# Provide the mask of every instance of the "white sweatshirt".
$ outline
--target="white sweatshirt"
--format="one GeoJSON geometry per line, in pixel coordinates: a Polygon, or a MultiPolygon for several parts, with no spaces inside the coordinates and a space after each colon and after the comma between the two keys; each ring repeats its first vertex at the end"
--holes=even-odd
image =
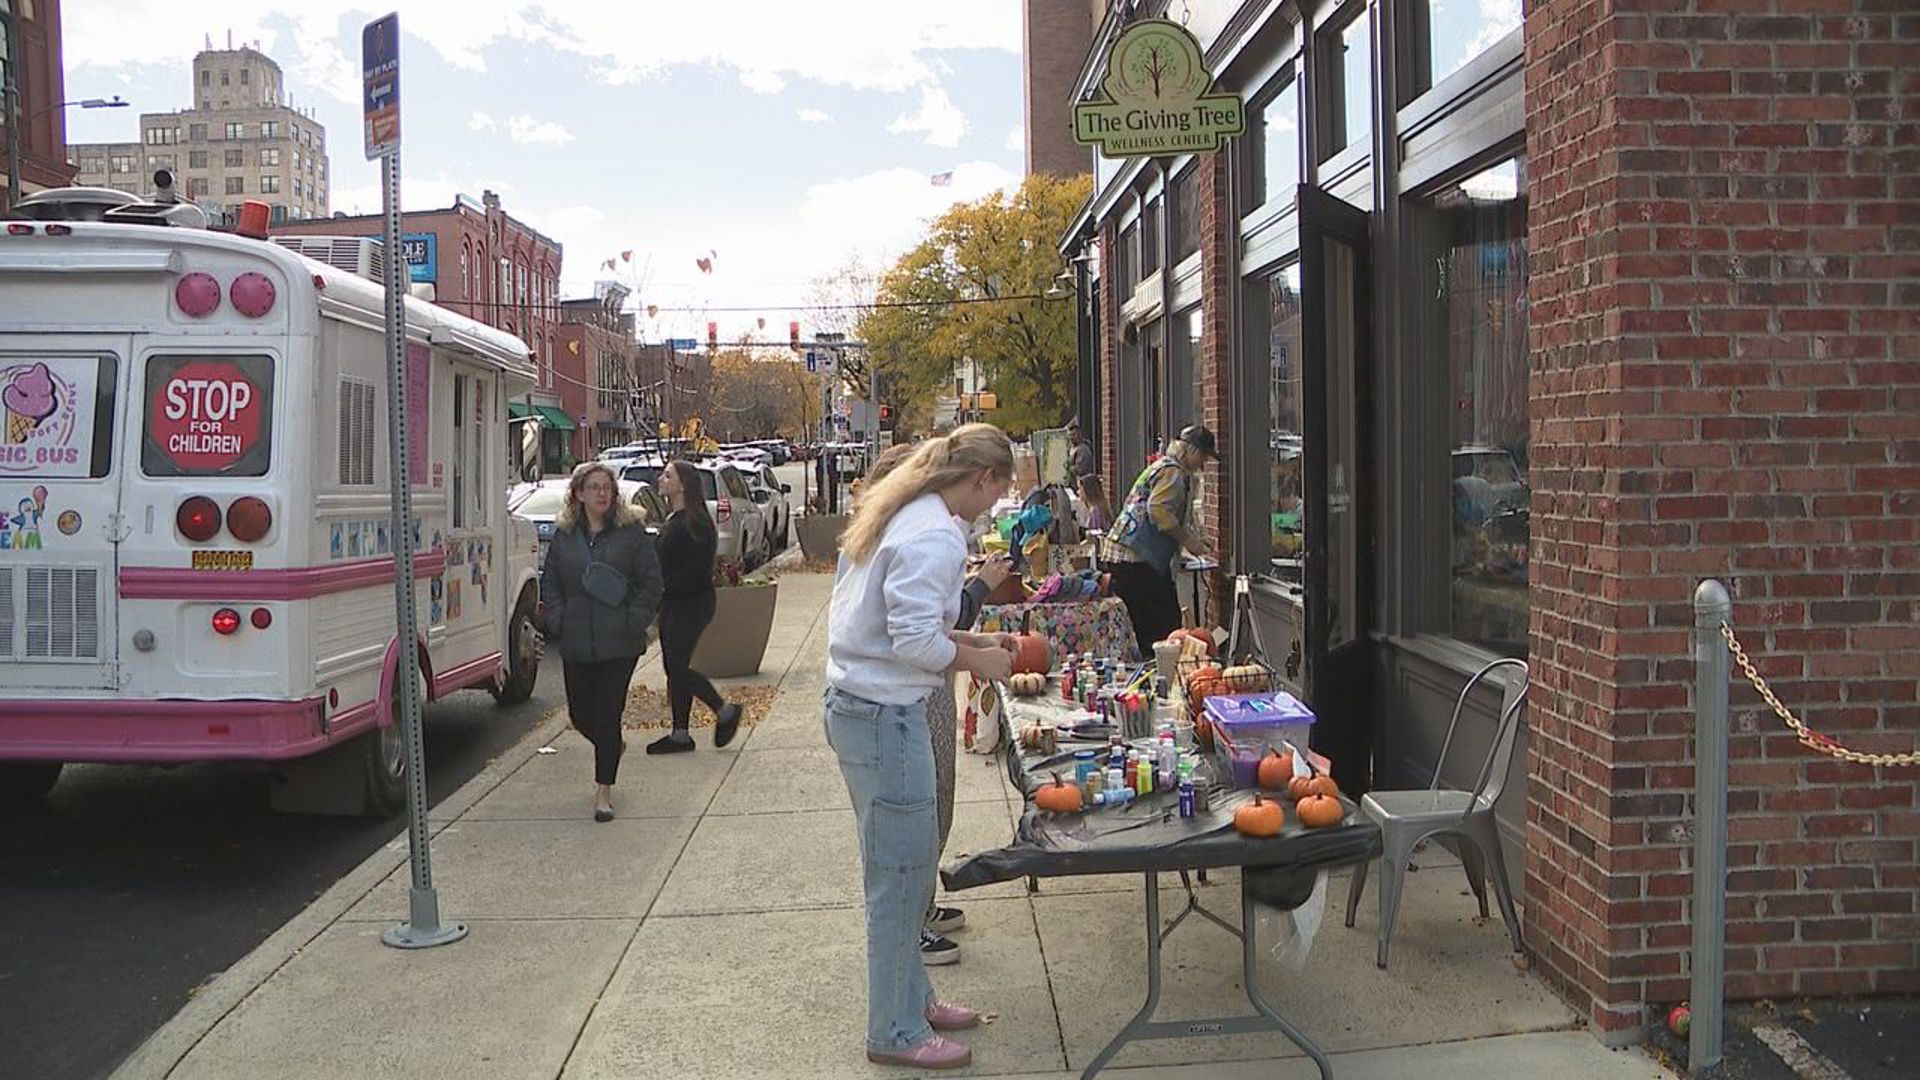
{"type": "Polygon", "coordinates": [[[829,614],[827,680],[835,689],[873,702],[900,705],[921,701],[940,685],[955,658],[956,648],[949,636],[959,616],[966,554],[965,536],[940,495],[926,494],[900,509],[887,527],[877,551],[862,564],[841,553],[829,614]]]}

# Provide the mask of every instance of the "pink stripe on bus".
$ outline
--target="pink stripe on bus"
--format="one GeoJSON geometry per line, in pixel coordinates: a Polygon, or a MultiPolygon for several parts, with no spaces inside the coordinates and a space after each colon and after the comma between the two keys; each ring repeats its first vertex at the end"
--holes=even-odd
{"type": "MultiPolygon", "coordinates": [[[[389,584],[394,580],[394,566],[391,557],[374,557],[314,567],[230,571],[185,568],[123,567],[118,575],[121,599],[163,600],[294,601],[389,584]]],[[[438,548],[415,557],[415,578],[430,578],[445,571],[446,550],[438,548]]]]}

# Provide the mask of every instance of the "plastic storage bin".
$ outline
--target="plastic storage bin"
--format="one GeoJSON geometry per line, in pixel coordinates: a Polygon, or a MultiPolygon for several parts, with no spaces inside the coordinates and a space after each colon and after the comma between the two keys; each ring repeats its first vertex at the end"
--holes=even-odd
{"type": "Polygon", "coordinates": [[[1302,703],[1284,690],[1265,693],[1238,695],[1217,695],[1207,699],[1204,707],[1207,718],[1213,729],[1216,754],[1229,769],[1236,788],[1255,786],[1258,762],[1271,747],[1277,748],[1284,741],[1306,751],[1315,714],[1302,703]]]}

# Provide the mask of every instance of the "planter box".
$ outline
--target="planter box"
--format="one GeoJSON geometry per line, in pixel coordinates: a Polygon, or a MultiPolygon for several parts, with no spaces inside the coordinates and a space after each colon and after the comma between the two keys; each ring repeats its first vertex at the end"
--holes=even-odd
{"type": "Polygon", "coordinates": [[[809,514],[796,519],[796,529],[804,557],[811,562],[836,562],[839,551],[839,538],[849,521],[849,516],[844,514],[809,514]]]}
{"type": "Polygon", "coordinates": [[[755,674],[760,670],[775,614],[778,589],[777,582],[745,584],[716,590],[716,615],[703,634],[691,661],[693,668],[712,678],[729,678],[755,674]]]}

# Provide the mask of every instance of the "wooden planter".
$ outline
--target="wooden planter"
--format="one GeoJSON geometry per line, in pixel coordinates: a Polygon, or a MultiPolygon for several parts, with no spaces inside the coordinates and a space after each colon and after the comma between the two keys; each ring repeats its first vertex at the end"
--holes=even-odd
{"type": "Polygon", "coordinates": [[[691,661],[693,669],[713,678],[737,677],[755,674],[760,670],[775,614],[778,589],[777,582],[764,582],[717,589],[715,616],[703,634],[691,661]]]}
{"type": "Polygon", "coordinates": [[[836,562],[839,551],[839,537],[849,521],[849,516],[844,514],[809,514],[796,519],[796,529],[805,559],[811,562],[836,562]]]}

